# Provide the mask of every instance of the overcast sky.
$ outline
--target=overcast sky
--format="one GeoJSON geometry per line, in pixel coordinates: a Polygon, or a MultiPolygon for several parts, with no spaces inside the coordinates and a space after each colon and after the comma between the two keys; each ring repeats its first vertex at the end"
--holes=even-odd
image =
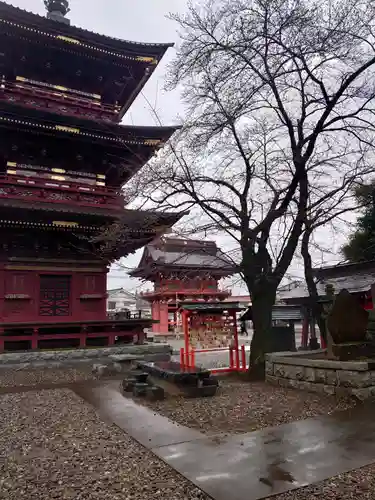
{"type": "MultiPolygon", "coordinates": [[[[187,7],[187,0],[70,0],[71,11],[68,16],[73,24],[95,32],[123,39],[142,42],[178,42],[177,26],[165,17],[171,12],[183,13],[187,7]]],[[[160,117],[164,125],[173,124],[179,122],[178,116],[183,115],[183,109],[178,92],[163,92],[163,86],[167,63],[175,56],[173,47],[168,52],[163,60],[146,85],[144,91],[145,98],[141,94],[125,116],[125,123],[140,125],[155,124],[146,102],[145,97],[156,105],[160,117]]],[[[108,288],[115,288],[123,286],[132,292],[140,290],[140,282],[127,277],[124,271],[113,269],[109,275],[108,288]]],[[[346,229],[344,222],[341,234],[332,239],[328,231],[321,232],[317,237],[325,246],[330,246],[333,252],[338,252],[340,247],[345,240],[346,229]]],[[[4,0],[10,4],[44,16],[45,10],[43,0],[4,0]]],[[[134,255],[128,257],[125,262],[128,267],[134,267],[140,259],[141,250],[134,255]]],[[[290,277],[302,277],[303,271],[298,261],[292,266],[290,277]]],[[[247,293],[244,289],[236,284],[234,288],[234,293],[247,293]]],[[[315,262],[321,266],[321,255],[317,252],[315,262]]],[[[335,261],[334,257],[326,255],[326,260],[335,261]]],[[[354,219],[351,215],[348,219],[354,219]]],[[[336,261],[340,259],[339,255],[336,261]]]]}

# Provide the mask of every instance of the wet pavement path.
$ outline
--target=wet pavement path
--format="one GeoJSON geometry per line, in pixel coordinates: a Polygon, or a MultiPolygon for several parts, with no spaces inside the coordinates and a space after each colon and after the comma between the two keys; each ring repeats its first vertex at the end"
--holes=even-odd
{"type": "Polygon", "coordinates": [[[375,405],[368,404],[329,416],[315,418],[236,436],[205,436],[196,431],[180,426],[123,396],[120,392],[118,380],[93,386],[83,384],[74,388],[75,392],[95,407],[102,417],[114,423],[169,464],[215,500],[244,500],[256,500],[321,481],[338,474],[362,467],[375,462],[375,405]]]}
{"type": "Polygon", "coordinates": [[[73,388],[74,392],[96,408],[102,419],[115,424],[126,432],[137,441],[144,446],[148,448],[159,447],[198,439],[202,436],[198,431],[192,430],[177,424],[143,406],[138,404],[129,398],[125,398],[120,391],[120,381],[116,380],[100,384],[92,385],[82,384],[78,384],[73,388]]]}

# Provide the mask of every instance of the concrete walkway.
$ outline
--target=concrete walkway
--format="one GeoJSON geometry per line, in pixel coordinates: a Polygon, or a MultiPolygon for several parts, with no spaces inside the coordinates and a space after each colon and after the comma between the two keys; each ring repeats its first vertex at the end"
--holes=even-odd
{"type": "Polygon", "coordinates": [[[178,471],[215,500],[241,500],[245,498],[256,500],[321,481],[338,474],[375,462],[375,405],[369,404],[329,416],[315,418],[241,435],[229,436],[207,436],[193,430],[180,426],[125,397],[119,392],[119,382],[112,381],[93,386],[84,385],[75,387],[75,392],[95,407],[104,419],[114,423],[178,471]]]}

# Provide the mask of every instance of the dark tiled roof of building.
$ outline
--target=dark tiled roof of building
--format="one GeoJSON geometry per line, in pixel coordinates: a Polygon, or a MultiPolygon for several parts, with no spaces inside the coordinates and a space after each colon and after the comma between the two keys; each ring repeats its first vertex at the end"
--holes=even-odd
{"type": "Polygon", "coordinates": [[[224,276],[236,273],[236,267],[232,260],[223,252],[218,248],[215,242],[209,241],[209,242],[171,238],[162,238],[146,247],[139,265],[130,275],[141,277],[146,277],[158,269],[181,270],[206,270],[211,272],[215,272],[224,276]]]}
{"type": "MultiPolygon", "coordinates": [[[[367,261],[367,262],[344,264],[319,268],[314,269],[314,274],[316,279],[318,294],[324,297],[326,294],[326,285],[332,285],[336,294],[342,290],[345,289],[352,293],[358,293],[368,291],[375,282],[375,261],[367,261]]],[[[279,289],[277,295],[278,300],[289,302],[296,301],[299,299],[304,299],[309,296],[306,285],[302,283],[298,286],[291,289],[279,289]]]]}

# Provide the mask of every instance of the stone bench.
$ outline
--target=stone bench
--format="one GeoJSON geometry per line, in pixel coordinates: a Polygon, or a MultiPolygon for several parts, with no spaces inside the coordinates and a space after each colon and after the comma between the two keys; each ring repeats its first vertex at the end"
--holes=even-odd
{"type": "Polygon", "coordinates": [[[148,373],[152,376],[173,384],[179,387],[186,397],[205,397],[215,395],[219,384],[216,378],[212,378],[211,374],[208,370],[199,368],[187,369],[176,362],[146,362],[142,361],[137,363],[138,368],[144,372],[148,373]]]}

